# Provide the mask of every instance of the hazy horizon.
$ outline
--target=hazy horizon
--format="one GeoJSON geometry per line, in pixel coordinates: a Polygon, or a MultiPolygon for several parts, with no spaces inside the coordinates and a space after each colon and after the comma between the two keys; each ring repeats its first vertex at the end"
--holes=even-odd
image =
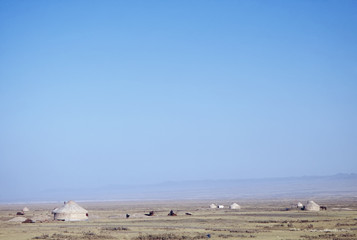
{"type": "Polygon", "coordinates": [[[353,173],[349,174],[341,174],[326,176],[310,176],[283,178],[238,179],[220,180],[216,179],[191,181],[169,181],[153,184],[116,184],[106,185],[99,187],[81,187],[65,186],[43,190],[33,189],[29,189],[7,196],[4,195],[0,196],[0,204],[25,203],[48,202],[58,202],[67,201],[70,199],[84,202],[121,201],[149,201],[176,200],[180,201],[185,200],[200,200],[219,199],[223,200],[264,199],[320,199],[324,198],[333,199],[353,199],[357,197],[357,174],[353,173]]]}
{"type": "Polygon", "coordinates": [[[82,1],[14,1],[0,0],[0,194],[9,196],[24,192],[66,188],[89,188],[121,184],[151,184],[169,181],[194,181],[208,179],[235,179],[334,175],[340,173],[357,173],[357,30],[356,1],[227,1],[82,1]]]}

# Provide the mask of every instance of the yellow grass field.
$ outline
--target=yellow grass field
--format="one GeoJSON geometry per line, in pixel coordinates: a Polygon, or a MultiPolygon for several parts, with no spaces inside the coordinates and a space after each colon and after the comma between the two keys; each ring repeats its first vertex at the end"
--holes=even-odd
{"type": "Polygon", "coordinates": [[[106,202],[94,203],[88,202],[78,203],[89,211],[89,220],[81,222],[65,222],[52,220],[51,210],[62,204],[26,204],[30,211],[25,213],[24,217],[38,219],[35,223],[20,223],[7,221],[17,216],[16,212],[21,210],[25,204],[0,205],[0,239],[16,239],[20,240],[39,239],[63,240],[86,239],[112,239],[145,240],[224,239],[241,239],[268,240],[272,239],[297,240],[325,239],[338,240],[350,240],[357,239],[357,201],[352,198],[331,200],[325,199],[313,199],[318,203],[327,207],[327,211],[313,212],[302,211],[297,209],[285,210],[299,200],[289,200],[283,199],[277,200],[207,201],[182,201],[106,202]],[[209,203],[216,203],[225,205],[224,209],[209,209],[209,203]],[[241,204],[242,210],[232,210],[227,207],[234,202],[241,204]],[[167,216],[170,210],[175,212],[178,216],[167,216]],[[155,211],[155,216],[145,216],[150,211],[155,211]],[[186,215],[189,211],[193,215],[186,215]],[[124,216],[130,214],[129,219],[124,216]]]}

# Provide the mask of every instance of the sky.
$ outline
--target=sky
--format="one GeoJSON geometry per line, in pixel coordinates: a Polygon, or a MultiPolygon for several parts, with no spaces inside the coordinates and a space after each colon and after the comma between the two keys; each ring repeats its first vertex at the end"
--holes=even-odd
{"type": "Polygon", "coordinates": [[[337,1],[219,0],[142,1],[80,0],[26,1],[0,0],[0,193],[10,195],[26,189],[48,189],[68,187],[97,187],[109,185],[148,184],[172,181],[215,179],[236,179],[328,175],[357,172],[357,2],[352,0],[337,1]]]}

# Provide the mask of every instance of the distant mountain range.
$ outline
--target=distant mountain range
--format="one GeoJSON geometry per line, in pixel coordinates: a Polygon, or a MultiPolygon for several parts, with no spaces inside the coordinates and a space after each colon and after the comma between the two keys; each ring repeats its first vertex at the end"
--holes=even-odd
{"type": "Polygon", "coordinates": [[[113,185],[90,189],[50,189],[48,190],[15,197],[4,196],[0,196],[0,202],[22,202],[45,201],[63,201],[71,199],[78,200],[91,200],[95,201],[118,200],[157,200],[212,199],[240,199],[263,198],[288,198],[311,197],[317,198],[328,197],[355,197],[357,200],[357,174],[338,174],[330,176],[307,176],[301,177],[279,178],[248,179],[240,180],[207,180],[197,181],[165,182],[160,184],[127,186],[125,185],[113,185]]]}

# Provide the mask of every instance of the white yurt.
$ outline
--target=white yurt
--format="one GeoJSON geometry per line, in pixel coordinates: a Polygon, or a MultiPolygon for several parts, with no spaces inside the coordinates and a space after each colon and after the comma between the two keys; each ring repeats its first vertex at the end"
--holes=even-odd
{"type": "Polygon", "coordinates": [[[224,208],[224,205],[218,205],[217,208],[224,208]]]}
{"type": "Polygon", "coordinates": [[[210,206],[210,208],[213,208],[211,209],[216,208],[217,208],[217,205],[216,205],[212,203],[210,206]]]}
{"type": "Polygon", "coordinates": [[[306,207],[305,205],[305,210],[310,211],[320,211],[320,206],[313,201],[308,201],[306,207]]]}
{"type": "Polygon", "coordinates": [[[24,212],[28,212],[29,210],[29,208],[25,207],[24,207],[22,211],[24,212]]]}
{"type": "Polygon", "coordinates": [[[81,221],[88,220],[88,211],[77,204],[77,203],[73,201],[69,201],[65,203],[65,205],[59,208],[54,209],[52,212],[54,214],[54,218],[55,220],[68,221],[81,221]]]}
{"type": "Polygon", "coordinates": [[[236,203],[234,203],[230,205],[230,209],[241,209],[241,206],[236,203]]]}
{"type": "Polygon", "coordinates": [[[302,208],[303,206],[304,205],[300,202],[297,203],[297,208],[302,208]]]}

